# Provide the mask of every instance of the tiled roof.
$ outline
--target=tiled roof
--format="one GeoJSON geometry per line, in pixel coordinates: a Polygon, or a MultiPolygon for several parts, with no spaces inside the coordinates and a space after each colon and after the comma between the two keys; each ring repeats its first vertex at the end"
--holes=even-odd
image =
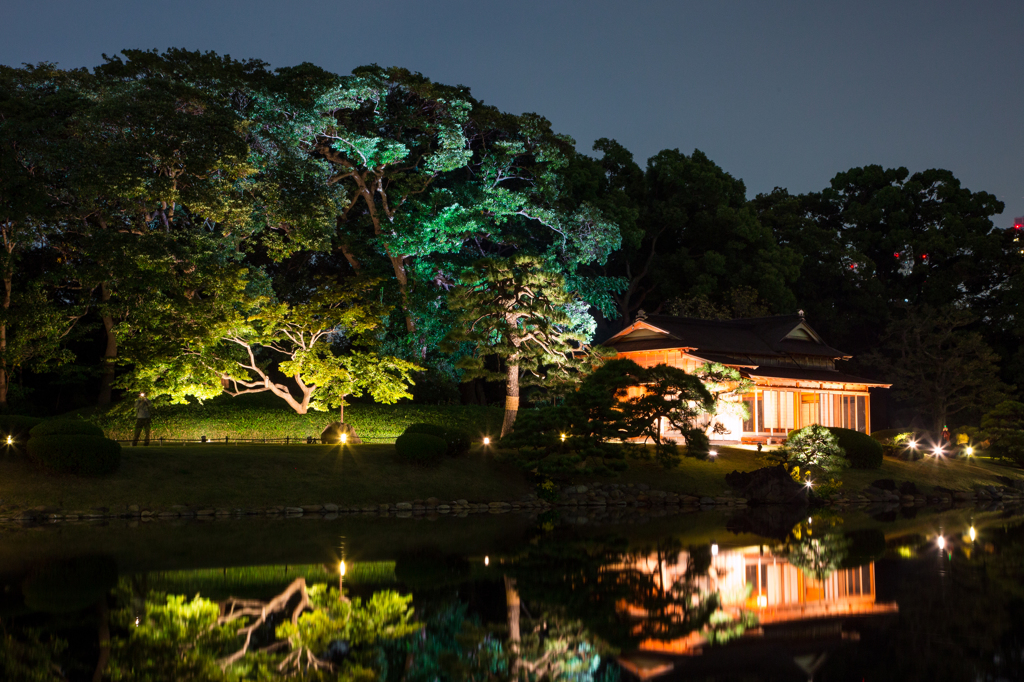
{"type": "Polygon", "coordinates": [[[735,355],[774,356],[809,355],[836,358],[849,357],[845,353],[820,342],[785,338],[799,325],[807,323],[801,315],[794,315],[728,320],[709,320],[658,315],[652,315],[643,320],[646,324],[669,333],[669,338],[645,338],[631,341],[625,338],[618,340],[614,337],[604,344],[621,352],[675,348],[690,348],[700,352],[731,356],[735,355]]]}
{"type": "Polygon", "coordinates": [[[741,373],[750,377],[773,378],[804,381],[841,383],[888,387],[888,384],[843,373],[838,371],[814,369],[803,369],[788,367],[776,367],[762,366],[755,369],[741,369],[741,373]]]}

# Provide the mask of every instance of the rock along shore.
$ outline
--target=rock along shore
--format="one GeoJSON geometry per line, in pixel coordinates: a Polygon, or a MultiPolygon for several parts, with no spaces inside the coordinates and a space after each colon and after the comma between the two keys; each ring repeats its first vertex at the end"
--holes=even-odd
{"type": "MultiPolygon", "coordinates": [[[[545,500],[532,493],[517,501],[498,501],[442,500],[435,497],[400,502],[354,505],[330,503],[259,507],[201,507],[186,505],[173,505],[167,508],[152,508],[136,505],[69,510],[47,507],[36,507],[25,509],[0,509],[0,522],[29,524],[92,521],[118,518],[137,519],[145,522],[180,519],[211,520],[228,517],[269,517],[334,519],[344,515],[358,515],[437,518],[443,516],[465,517],[472,514],[541,513],[556,509],[585,520],[617,515],[630,509],[665,512],[740,509],[756,503],[744,497],[724,496],[700,496],[653,490],[645,484],[598,483],[566,486],[545,500]]],[[[866,509],[871,513],[896,510],[901,507],[936,506],[945,508],[973,506],[983,511],[992,511],[1020,505],[1024,500],[1024,490],[1009,486],[988,486],[972,491],[955,491],[939,489],[931,493],[908,493],[869,486],[862,491],[840,494],[826,504],[838,511],[845,509],[866,509]]]]}

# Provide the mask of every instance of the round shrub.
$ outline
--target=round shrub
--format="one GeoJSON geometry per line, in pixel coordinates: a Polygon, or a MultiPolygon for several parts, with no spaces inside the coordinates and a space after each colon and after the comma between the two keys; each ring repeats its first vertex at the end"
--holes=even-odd
{"type": "Polygon", "coordinates": [[[405,433],[396,439],[395,444],[396,452],[400,459],[417,464],[432,464],[437,462],[445,456],[447,449],[447,444],[442,438],[424,433],[405,433]]]}
{"type": "Polygon", "coordinates": [[[866,434],[854,430],[836,427],[828,427],[829,431],[833,434],[844,451],[853,468],[862,469],[873,469],[881,467],[883,460],[883,446],[879,441],[866,434]]]}
{"type": "Polygon", "coordinates": [[[51,472],[87,475],[99,475],[111,473],[117,469],[121,460],[121,446],[118,442],[95,435],[35,435],[28,441],[27,448],[30,457],[51,472]]]}
{"type": "Polygon", "coordinates": [[[446,455],[450,457],[456,457],[464,455],[469,452],[471,441],[470,436],[464,431],[454,428],[427,423],[415,423],[410,425],[405,429],[404,433],[418,433],[430,435],[440,438],[446,442],[446,455]]]}
{"type": "Polygon", "coordinates": [[[57,419],[53,420],[46,420],[31,428],[31,437],[62,435],[76,435],[104,437],[104,432],[99,426],[83,420],[57,419]]]}
{"type": "Polygon", "coordinates": [[[43,420],[39,418],[20,415],[0,415],[0,440],[5,440],[7,436],[11,436],[17,442],[25,442],[29,437],[29,433],[31,429],[42,422],[43,420]]]}

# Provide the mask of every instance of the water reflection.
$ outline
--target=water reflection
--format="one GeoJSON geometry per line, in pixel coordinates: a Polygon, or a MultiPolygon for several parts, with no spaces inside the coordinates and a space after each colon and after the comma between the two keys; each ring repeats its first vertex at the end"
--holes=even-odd
{"type": "MultiPolygon", "coordinates": [[[[621,679],[757,680],[1020,679],[1024,637],[1024,528],[1014,519],[949,515],[879,524],[864,518],[821,515],[794,519],[772,510],[732,519],[695,515],[610,526],[578,526],[553,519],[457,521],[444,526],[398,520],[378,526],[282,525],[294,537],[266,536],[296,546],[296,563],[261,565],[241,555],[235,565],[210,565],[209,555],[197,554],[191,569],[172,545],[164,566],[136,534],[134,548],[89,542],[108,551],[67,553],[79,541],[64,535],[46,557],[44,534],[20,560],[10,548],[28,546],[28,536],[0,537],[0,678],[16,680],[246,680],[303,679],[412,681],[455,680],[563,680],[605,682],[621,679]],[[345,535],[345,570],[340,571],[339,535],[345,535]]],[[[234,535],[257,534],[253,527],[228,527],[234,535]]]]}

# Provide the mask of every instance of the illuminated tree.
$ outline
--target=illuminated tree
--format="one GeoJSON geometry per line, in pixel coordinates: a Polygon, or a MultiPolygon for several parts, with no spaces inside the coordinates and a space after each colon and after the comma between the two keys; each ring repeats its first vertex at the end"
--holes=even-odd
{"type": "Polygon", "coordinates": [[[475,354],[458,362],[467,380],[476,377],[505,381],[506,395],[502,437],[511,432],[518,413],[521,385],[542,384],[568,379],[582,367],[587,355],[584,334],[572,328],[572,322],[565,310],[576,298],[566,290],[562,276],[546,268],[539,258],[528,256],[515,256],[504,260],[485,259],[476,263],[466,278],[470,283],[452,290],[449,306],[458,313],[458,326],[449,336],[449,343],[472,342],[476,347],[475,354]],[[504,366],[504,372],[486,368],[485,359],[490,357],[500,360],[504,366]]]}

